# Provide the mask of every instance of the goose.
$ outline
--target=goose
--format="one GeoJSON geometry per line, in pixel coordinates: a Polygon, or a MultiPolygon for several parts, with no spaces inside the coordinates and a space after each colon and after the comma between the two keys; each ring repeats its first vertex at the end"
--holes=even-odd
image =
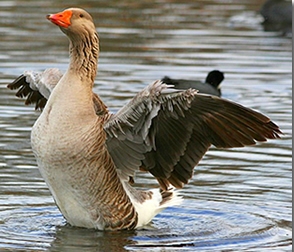
{"type": "Polygon", "coordinates": [[[224,79],[224,73],[218,70],[214,70],[210,72],[209,72],[206,78],[204,83],[200,81],[189,80],[183,79],[173,79],[167,76],[161,79],[162,82],[167,84],[174,85],[174,88],[179,89],[187,89],[192,88],[198,90],[199,93],[202,93],[209,94],[221,97],[221,90],[220,85],[221,83],[224,79]]]}
{"type": "MultiPolygon", "coordinates": [[[[158,80],[149,84],[116,113],[111,113],[97,94],[93,94],[94,80],[96,76],[99,52],[99,39],[91,15],[81,8],[70,8],[58,13],[47,15],[47,19],[59,27],[69,40],[69,48],[70,60],[68,68],[56,84],[52,85],[56,79],[43,85],[29,85],[24,75],[7,86],[11,89],[20,89],[18,94],[28,98],[27,103],[36,103],[43,108],[31,131],[31,145],[39,169],[60,211],[69,224],[73,226],[103,230],[130,230],[142,227],[149,223],[155,215],[167,207],[180,204],[182,199],[178,192],[192,177],[194,168],[212,145],[221,148],[242,147],[246,145],[253,145],[260,141],[279,138],[282,133],[277,125],[266,116],[258,112],[228,100],[213,96],[197,93],[195,89],[179,90],[158,80]],[[158,181],[159,187],[149,190],[137,189],[134,185],[136,172],[150,172],[158,181]]],[[[36,80],[41,76],[35,76],[36,80]]]]}

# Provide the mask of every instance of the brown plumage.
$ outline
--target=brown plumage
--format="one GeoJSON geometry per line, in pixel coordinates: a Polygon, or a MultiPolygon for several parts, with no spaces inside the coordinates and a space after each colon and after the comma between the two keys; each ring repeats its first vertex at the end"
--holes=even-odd
{"type": "Polygon", "coordinates": [[[155,81],[140,92],[115,114],[111,114],[100,98],[92,90],[97,69],[97,62],[99,54],[99,40],[92,18],[85,10],[72,8],[56,14],[48,15],[48,19],[59,27],[68,36],[70,43],[70,62],[67,72],[61,77],[50,77],[50,71],[58,73],[58,70],[46,70],[47,78],[42,75],[26,73],[7,87],[19,89],[17,96],[28,97],[26,103],[36,103],[41,109],[44,104],[44,109],[32,129],[31,142],[38,166],[60,210],[71,225],[90,228],[118,230],[123,229],[132,229],[146,225],[158,212],[167,207],[181,202],[173,187],[180,188],[190,180],[194,169],[211,145],[222,148],[241,147],[254,144],[258,141],[279,138],[280,130],[269,118],[257,112],[230,101],[212,96],[198,94],[196,90],[190,89],[183,91],[177,90],[159,81],[155,81]],[[136,172],[140,170],[149,171],[158,181],[161,188],[147,191],[140,191],[131,186],[136,172]],[[30,81],[31,76],[38,76],[39,81],[30,81]]]}

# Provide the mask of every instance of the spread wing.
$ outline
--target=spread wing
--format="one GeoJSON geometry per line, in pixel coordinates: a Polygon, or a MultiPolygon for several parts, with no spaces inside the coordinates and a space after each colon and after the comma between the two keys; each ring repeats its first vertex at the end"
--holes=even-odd
{"type": "MultiPolygon", "coordinates": [[[[6,86],[13,90],[18,89],[16,96],[22,98],[26,98],[25,103],[27,105],[31,104],[35,104],[35,109],[43,109],[45,106],[50,95],[54,88],[58,83],[61,78],[62,78],[63,74],[59,69],[55,68],[49,68],[42,72],[36,71],[26,71],[11,83],[6,86]]],[[[93,98],[94,108],[97,115],[103,115],[108,113],[108,110],[104,103],[102,102],[97,94],[93,93],[93,98]]]]}
{"type": "Polygon", "coordinates": [[[183,187],[192,176],[194,168],[211,145],[222,148],[241,147],[254,144],[258,141],[265,141],[269,139],[279,138],[280,131],[278,126],[267,117],[257,112],[230,101],[213,96],[202,95],[191,89],[180,91],[173,89],[157,80],[139,93],[125,106],[108,120],[104,126],[107,136],[107,147],[121,177],[127,180],[139,169],[150,172],[159,182],[163,189],[167,189],[170,184],[178,188],[183,187]]]}
{"type": "Polygon", "coordinates": [[[16,96],[21,98],[26,97],[25,105],[35,104],[35,109],[42,109],[44,108],[49,97],[52,91],[63,75],[59,69],[55,68],[49,68],[42,72],[36,71],[26,71],[21,75],[14,81],[7,86],[8,88],[13,89],[19,89],[16,94],[16,96]]]}

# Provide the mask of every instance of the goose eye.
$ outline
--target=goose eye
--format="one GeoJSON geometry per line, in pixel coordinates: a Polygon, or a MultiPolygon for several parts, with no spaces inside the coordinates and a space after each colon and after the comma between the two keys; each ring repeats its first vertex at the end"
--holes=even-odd
{"type": "Polygon", "coordinates": [[[79,17],[82,18],[85,16],[83,14],[79,14],[79,17]]]}

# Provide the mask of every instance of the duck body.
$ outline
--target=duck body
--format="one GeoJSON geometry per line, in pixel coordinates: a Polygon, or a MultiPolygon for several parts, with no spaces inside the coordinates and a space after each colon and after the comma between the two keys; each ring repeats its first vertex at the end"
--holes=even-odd
{"type": "Polygon", "coordinates": [[[176,89],[183,90],[191,88],[196,90],[200,93],[208,94],[213,95],[220,97],[221,95],[221,90],[220,85],[221,83],[224,79],[224,73],[220,71],[216,70],[212,70],[214,71],[209,72],[205,80],[205,82],[195,80],[179,79],[174,79],[167,76],[163,77],[161,81],[167,84],[174,85],[175,90],[176,89]]]}
{"type": "Polygon", "coordinates": [[[198,94],[195,89],[177,90],[159,81],[153,82],[141,91],[115,114],[110,113],[97,94],[92,91],[97,70],[97,64],[99,53],[99,39],[91,16],[84,10],[77,8],[71,8],[59,13],[46,16],[50,21],[58,26],[69,38],[70,63],[68,69],[55,85],[45,85],[45,90],[38,85],[28,86],[23,75],[7,87],[20,89],[17,94],[28,97],[26,102],[39,104],[40,100],[45,99],[44,109],[32,128],[31,143],[40,172],[49,188],[58,207],[67,221],[74,226],[104,230],[138,229],[150,222],[154,216],[165,208],[180,203],[181,199],[174,188],[182,188],[192,176],[194,168],[212,144],[220,148],[241,147],[269,139],[278,138],[281,131],[269,118],[257,112],[227,100],[212,96],[198,94]],[[132,185],[135,175],[139,170],[150,172],[159,182],[160,188],[145,191],[135,189],[132,185]]]}
{"type": "Polygon", "coordinates": [[[269,0],[265,1],[260,10],[260,14],[263,16],[264,20],[263,24],[265,32],[266,31],[281,31],[285,34],[289,34],[292,33],[292,5],[291,1],[283,0],[269,0]]]}

